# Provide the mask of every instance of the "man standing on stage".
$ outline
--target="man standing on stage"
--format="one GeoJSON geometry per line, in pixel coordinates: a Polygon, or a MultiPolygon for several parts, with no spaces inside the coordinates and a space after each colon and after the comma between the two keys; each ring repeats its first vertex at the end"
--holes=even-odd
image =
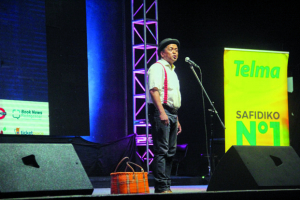
{"type": "Polygon", "coordinates": [[[171,170],[174,156],[176,152],[177,140],[177,135],[182,131],[181,126],[178,120],[178,110],[181,105],[181,97],[178,77],[175,72],[175,67],[173,63],[177,61],[178,57],[178,52],[180,45],[179,41],[176,39],[168,38],[161,41],[158,49],[161,59],[150,67],[148,71],[148,86],[151,98],[148,98],[149,108],[149,118],[152,129],[152,136],[154,148],[154,159],[152,163],[153,169],[153,173],[155,180],[155,193],[171,193],[170,187],[171,183],[171,170]]]}

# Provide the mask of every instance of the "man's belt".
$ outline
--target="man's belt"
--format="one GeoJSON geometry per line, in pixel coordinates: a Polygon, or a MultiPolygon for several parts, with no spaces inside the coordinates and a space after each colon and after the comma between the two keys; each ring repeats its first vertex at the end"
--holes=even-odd
{"type": "Polygon", "coordinates": [[[164,108],[164,109],[168,110],[171,114],[173,114],[177,115],[178,113],[178,108],[174,108],[169,106],[166,104],[162,104],[164,108]]]}

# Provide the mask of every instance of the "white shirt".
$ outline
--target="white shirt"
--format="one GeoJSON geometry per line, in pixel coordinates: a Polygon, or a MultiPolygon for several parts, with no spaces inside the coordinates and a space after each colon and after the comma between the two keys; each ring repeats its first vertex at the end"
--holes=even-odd
{"type": "Polygon", "coordinates": [[[164,101],[164,86],[165,74],[164,69],[162,65],[164,65],[167,74],[168,86],[168,92],[167,105],[173,108],[180,108],[181,104],[181,96],[179,82],[177,75],[174,70],[175,70],[175,66],[174,65],[170,66],[170,64],[166,61],[164,59],[160,59],[157,63],[153,64],[149,69],[147,75],[148,75],[147,96],[147,102],[149,103],[153,103],[152,99],[149,95],[149,90],[154,88],[158,88],[158,90],[160,97],[161,103],[165,102],[164,101]]]}

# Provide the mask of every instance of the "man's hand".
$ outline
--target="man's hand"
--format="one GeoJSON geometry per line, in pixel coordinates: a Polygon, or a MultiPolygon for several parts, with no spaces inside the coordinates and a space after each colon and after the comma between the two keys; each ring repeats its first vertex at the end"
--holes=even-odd
{"type": "Polygon", "coordinates": [[[169,120],[167,114],[164,112],[163,111],[160,115],[160,119],[162,123],[163,124],[167,126],[169,125],[169,120]]]}
{"type": "Polygon", "coordinates": [[[177,135],[178,135],[182,132],[182,128],[181,125],[177,119],[177,124],[178,128],[177,126],[178,130],[177,135]]]}

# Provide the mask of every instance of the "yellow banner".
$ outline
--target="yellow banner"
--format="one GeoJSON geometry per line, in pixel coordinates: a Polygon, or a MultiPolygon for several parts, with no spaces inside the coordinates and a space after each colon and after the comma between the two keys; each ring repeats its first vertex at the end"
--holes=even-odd
{"type": "Polygon", "coordinates": [[[224,76],[225,128],[225,153],[232,145],[289,146],[289,131],[288,108],[287,83],[287,71],[289,52],[267,51],[225,48],[224,55],[224,76]]]}

